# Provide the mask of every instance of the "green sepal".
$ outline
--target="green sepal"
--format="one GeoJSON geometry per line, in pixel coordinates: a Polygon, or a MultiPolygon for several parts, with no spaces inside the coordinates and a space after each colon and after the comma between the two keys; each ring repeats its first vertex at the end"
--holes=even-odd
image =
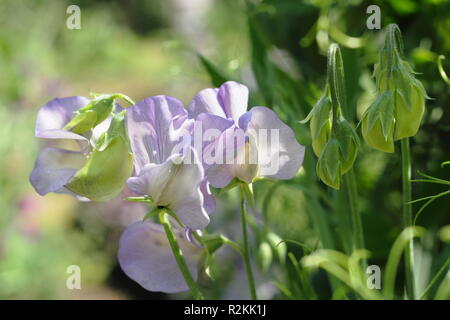
{"type": "Polygon", "coordinates": [[[225,243],[225,239],[222,235],[218,234],[207,234],[200,237],[201,242],[204,246],[209,254],[212,254],[220,248],[221,248],[224,243],[225,243]]]}
{"type": "Polygon", "coordinates": [[[369,107],[364,114],[362,120],[362,134],[366,143],[375,148],[385,152],[394,152],[394,146],[393,137],[395,124],[394,113],[394,97],[391,91],[386,91],[377,97],[377,98],[369,107]]]}
{"type": "Polygon", "coordinates": [[[316,166],[316,171],[318,176],[324,183],[333,188],[338,190],[340,188],[341,168],[341,162],[340,147],[339,143],[335,138],[331,138],[326,145],[321,155],[320,156],[316,166]]]}
{"type": "Polygon", "coordinates": [[[325,145],[329,140],[332,127],[332,104],[330,98],[327,96],[323,96],[316,104],[313,108],[309,114],[304,120],[300,121],[300,123],[305,123],[310,121],[310,128],[312,143],[313,151],[319,157],[325,145]]]}
{"type": "Polygon", "coordinates": [[[107,201],[117,196],[124,187],[126,179],[130,177],[133,167],[133,156],[130,150],[129,143],[125,131],[123,115],[119,114],[114,116],[109,129],[99,140],[96,147],[89,156],[87,161],[83,167],[77,171],[66,186],[67,189],[77,194],[88,198],[94,201],[107,201]]]}
{"type": "Polygon", "coordinates": [[[242,183],[238,178],[233,178],[228,185],[221,189],[220,188],[219,194],[221,195],[233,189],[238,186],[242,183]]]}
{"type": "Polygon", "coordinates": [[[256,209],[255,208],[255,204],[252,185],[245,182],[241,182],[241,189],[246,200],[252,210],[256,209]]]}
{"type": "Polygon", "coordinates": [[[160,212],[160,208],[156,207],[155,207],[147,213],[143,218],[142,221],[145,221],[152,218],[153,217],[155,217],[160,212]]]}
{"type": "Polygon", "coordinates": [[[341,117],[336,123],[336,127],[335,130],[336,134],[336,138],[338,139],[341,152],[341,174],[348,172],[352,168],[357,156],[359,147],[359,139],[357,133],[353,127],[348,121],[341,117]]]}
{"type": "Polygon", "coordinates": [[[110,115],[113,110],[114,106],[114,101],[117,96],[116,94],[106,94],[98,96],[93,99],[85,106],[81,108],[76,112],[76,116],[68,123],[65,125],[64,129],[71,131],[78,134],[83,134],[90,130],[99,124],[103,121],[110,115]]]}

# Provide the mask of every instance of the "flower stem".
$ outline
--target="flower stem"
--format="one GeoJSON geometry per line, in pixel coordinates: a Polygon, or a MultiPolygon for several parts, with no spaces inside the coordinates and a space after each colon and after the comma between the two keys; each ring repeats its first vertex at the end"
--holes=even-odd
{"type": "MultiPolygon", "coordinates": [[[[347,187],[350,209],[352,223],[353,229],[353,249],[365,249],[362,221],[360,211],[358,210],[357,199],[357,190],[355,178],[354,173],[352,168],[348,173],[344,175],[347,187]]],[[[365,269],[367,267],[367,263],[365,259],[363,259],[363,265],[365,269]]]]}
{"type": "MultiPolygon", "coordinates": [[[[405,138],[401,140],[402,169],[402,178],[403,200],[403,227],[404,229],[412,226],[412,218],[411,191],[411,170],[410,153],[409,138],[405,138]]],[[[407,295],[410,299],[414,299],[414,272],[413,274],[414,267],[413,244],[413,238],[408,243],[405,252],[406,284],[406,291],[407,295]]]]}
{"type": "Polygon", "coordinates": [[[241,184],[241,213],[242,227],[244,247],[243,248],[243,257],[246,270],[249,287],[251,296],[253,300],[257,300],[257,296],[254,278],[249,255],[249,247],[247,229],[247,216],[245,198],[245,193],[244,188],[249,186],[241,184]]]}
{"type": "Polygon", "coordinates": [[[170,244],[171,248],[180,270],[189,288],[194,299],[199,300],[205,300],[197,284],[193,278],[190,272],[184,259],[183,254],[180,248],[172,229],[168,214],[163,210],[160,211],[160,220],[163,226],[168,240],[170,244]]]}

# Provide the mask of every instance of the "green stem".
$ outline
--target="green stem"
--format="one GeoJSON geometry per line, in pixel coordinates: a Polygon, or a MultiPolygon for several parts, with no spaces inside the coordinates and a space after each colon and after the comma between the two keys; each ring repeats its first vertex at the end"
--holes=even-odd
{"type": "MultiPolygon", "coordinates": [[[[353,250],[360,249],[365,249],[363,231],[362,221],[360,213],[358,209],[357,200],[357,190],[355,178],[354,173],[352,168],[348,173],[344,175],[345,181],[347,188],[350,208],[351,218],[353,229],[353,250]]],[[[362,259],[364,268],[368,265],[365,259],[362,259]]]]}
{"type": "Polygon", "coordinates": [[[243,255],[249,286],[251,296],[253,300],[257,300],[257,296],[255,283],[249,255],[249,247],[247,229],[247,218],[245,198],[245,193],[244,188],[249,186],[241,185],[241,213],[242,227],[244,247],[243,250],[243,255]]]}
{"type": "Polygon", "coordinates": [[[425,298],[428,294],[437,281],[441,276],[443,273],[448,271],[448,267],[450,263],[450,258],[448,258],[444,264],[439,270],[428,286],[426,288],[423,293],[420,297],[419,299],[421,300],[425,298]]]}
{"type": "MultiPolygon", "coordinates": [[[[412,196],[411,185],[411,168],[410,155],[409,138],[405,138],[401,140],[402,169],[402,177],[403,199],[403,229],[413,226],[411,200],[412,196]]],[[[406,292],[409,299],[414,299],[414,264],[413,247],[414,241],[412,238],[408,243],[405,251],[406,283],[406,292]]]]}
{"type": "Polygon", "coordinates": [[[172,230],[171,224],[169,219],[169,215],[162,209],[160,212],[160,221],[163,226],[166,233],[167,238],[170,244],[171,248],[180,270],[195,300],[205,300],[197,284],[193,278],[190,272],[184,259],[182,251],[180,247],[172,230]]]}

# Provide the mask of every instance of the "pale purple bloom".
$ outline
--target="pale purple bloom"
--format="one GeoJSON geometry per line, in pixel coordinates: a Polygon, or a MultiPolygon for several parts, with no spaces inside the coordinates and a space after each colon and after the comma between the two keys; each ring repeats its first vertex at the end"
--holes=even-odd
{"type": "Polygon", "coordinates": [[[236,82],[231,81],[224,83],[219,89],[203,89],[193,100],[188,107],[189,117],[202,121],[209,128],[213,123],[222,132],[219,137],[204,150],[204,155],[213,149],[215,154],[222,155],[223,163],[206,164],[208,181],[215,187],[222,188],[228,185],[234,177],[250,184],[257,177],[265,177],[284,180],[295,176],[303,161],[304,153],[304,147],[299,144],[292,129],[282,122],[273,111],[265,107],[254,107],[247,111],[248,95],[248,88],[236,82]],[[225,160],[232,150],[234,154],[234,162],[230,163],[225,160]],[[240,135],[246,135],[245,140],[235,139],[240,135]]]}
{"type": "MultiPolygon", "coordinates": [[[[143,100],[127,110],[126,122],[132,150],[135,157],[135,176],[128,179],[127,184],[128,188],[138,195],[151,196],[154,206],[166,207],[174,212],[187,229],[175,227],[174,231],[192,276],[197,277],[196,267],[201,251],[186,235],[190,234],[190,229],[202,229],[209,223],[208,211],[215,209],[215,203],[204,175],[203,167],[195,151],[191,146],[190,136],[193,124],[181,102],[174,98],[166,96],[155,96],[143,100]]],[[[127,227],[120,240],[119,261],[122,268],[128,276],[148,290],[170,293],[184,291],[188,289],[171,250],[162,226],[147,220],[143,222],[137,222],[127,227]]]]}
{"type": "Polygon", "coordinates": [[[143,100],[127,110],[127,129],[135,159],[135,176],[128,179],[127,184],[130,189],[137,194],[150,196],[156,206],[162,206],[170,208],[178,217],[185,226],[192,229],[202,229],[210,222],[206,209],[214,209],[213,199],[204,180],[204,171],[195,151],[190,145],[190,133],[194,122],[188,118],[187,113],[180,101],[174,98],[166,96],[155,96],[143,100]]]}
{"type": "MultiPolygon", "coordinates": [[[[74,140],[80,144],[80,152],[71,151],[58,148],[44,148],[38,156],[33,169],[30,175],[30,181],[34,188],[40,195],[44,195],[50,192],[61,193],[74,194],[64,187],[70,180],[75,173],[83,166],[86,161],[85,153],[89,150],[89,142],[90,135],[94,138],[99,135],[98,128],[96,134],[80,135],[64,129],[65,125],[76,115],[76,111],[88,104],[90,100],[84,97],[79,96],[58,98],[52,100],[42,107],[39,111],[37,115],[35,134],[37,138],[52,139],[74,140]]],[[[101,128],[105,128],[102,122],[101,128]]],[[[104,123],[109,122],[108,118],[104,123]]]]}
{"type": "MultiPolygon", "coordinates": [[[[128,276],[149,291],[159,291],[169,293],[174,293],[189,290],[180,271],[162,226],[147,220],[143,222],[137,222],[127,227],[121,237],[118,256],[121,267],[128,276]]],[[[183,253],[183,256],[193,278],[197,280],[197,265],[201,256],[202,249],[198,248],[188,241],[183,230],[174,228],[174,232],[177,238],[177,241],[183,253]]]]}

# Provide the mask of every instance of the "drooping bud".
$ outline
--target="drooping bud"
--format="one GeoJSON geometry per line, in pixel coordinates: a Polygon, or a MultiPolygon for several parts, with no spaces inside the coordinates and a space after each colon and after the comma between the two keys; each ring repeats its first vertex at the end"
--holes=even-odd
{"type": "Polygon", "coordinates": [[[340,189],[341,169],[342,167],[340,158],[341,159],[339,142],[335,138],[331,138],[326,145],[320,156],[316,166],[316,171],[320,179],[326,184],[331,187],[335,189],[340,189]]]}
{"type": "Polygon", "coordinates": [[[426,93],[421,82],[414,78],[411,73],[404,72],[400,73],[403,78],[397,86],[395,93],[395,113],[396,125],[394,139],[397,140],[408,137],[414,136],[418,131],[424,113],[426,93]]]}
{"type": "Polygon", "coordinates": [[[363,115],[362,124],[362,134],[366,142],[373,147],[382,151],[389,152],[394,152],[394,129],[395,125],[394,114],[394,97],[391,91],[385,91],[383,94],[379,95],[377,99],[371,104],[363,115]]]}
{"type": "Polygon", "coordinates": [[[312,147],[315,154],[319,157],[323,150],[330,137],[331,130],[332,126],[332,106],[330,98],[327,96],[323,96],[317,103],[313,108],[309,114],[301,123],[305,123],[310,121],[310,129],[312,141],[312,147]]]}
{"type": "Polygon", "coordinates": [[[357,156],[359,145],[359,139],[357,133],[353,127],[348,121],[342,118],[335,123],[336,137],[338,138],[341,155],[340,159],[341,163],[341,174],[345,174],[347,172],[352,168],[357,156]]]}
{"type": "Polygon", "coordinates": [[[76,173],[65,187],[75,193],[83,196],[95,201],[106,201],[111,199],[118,195],[123,188],[126,180],[131,175],[133,166],[133,157],[131,153],[124,123],[124,111],[114,115],[109,128],[99,139],[95,148],[90,155],[84,166],[76,173]]]}
{"type": "MultiPolygon", "coordinates": [[[[393,141],[413,136],[417,133],[425,110],[425,100],[427,96],[426,92],[421,82],[415,78],[413,69],[402,57],[403,46],[400,31],[397,25],[392,24],[387,27],[387,31],[385,43],[379,55],[379,60],[374,69],[374,76],[376,80],[378,92],[382,94],[386,91],[392,92],[393,100],[392,104],[393,108],[391,113],[391,105],[388,106],[388,110],[380,110],[376,112],[380,113],[389,114],[395,123],[394,128],[389,127],[393,132],[393,136],[390,132],[387,137],[385,129],[383,136],[387,139],[381,140],[380,129],[382,129],[380,124],[374,124],[373,131],[369,138],[370,142],[366,139],[369,144],[383,151],[390,152],[394,151],[393,141]]],[[[367,132],[367,125],[365,130],[363,121],[363,131],[367,132]]]]}

